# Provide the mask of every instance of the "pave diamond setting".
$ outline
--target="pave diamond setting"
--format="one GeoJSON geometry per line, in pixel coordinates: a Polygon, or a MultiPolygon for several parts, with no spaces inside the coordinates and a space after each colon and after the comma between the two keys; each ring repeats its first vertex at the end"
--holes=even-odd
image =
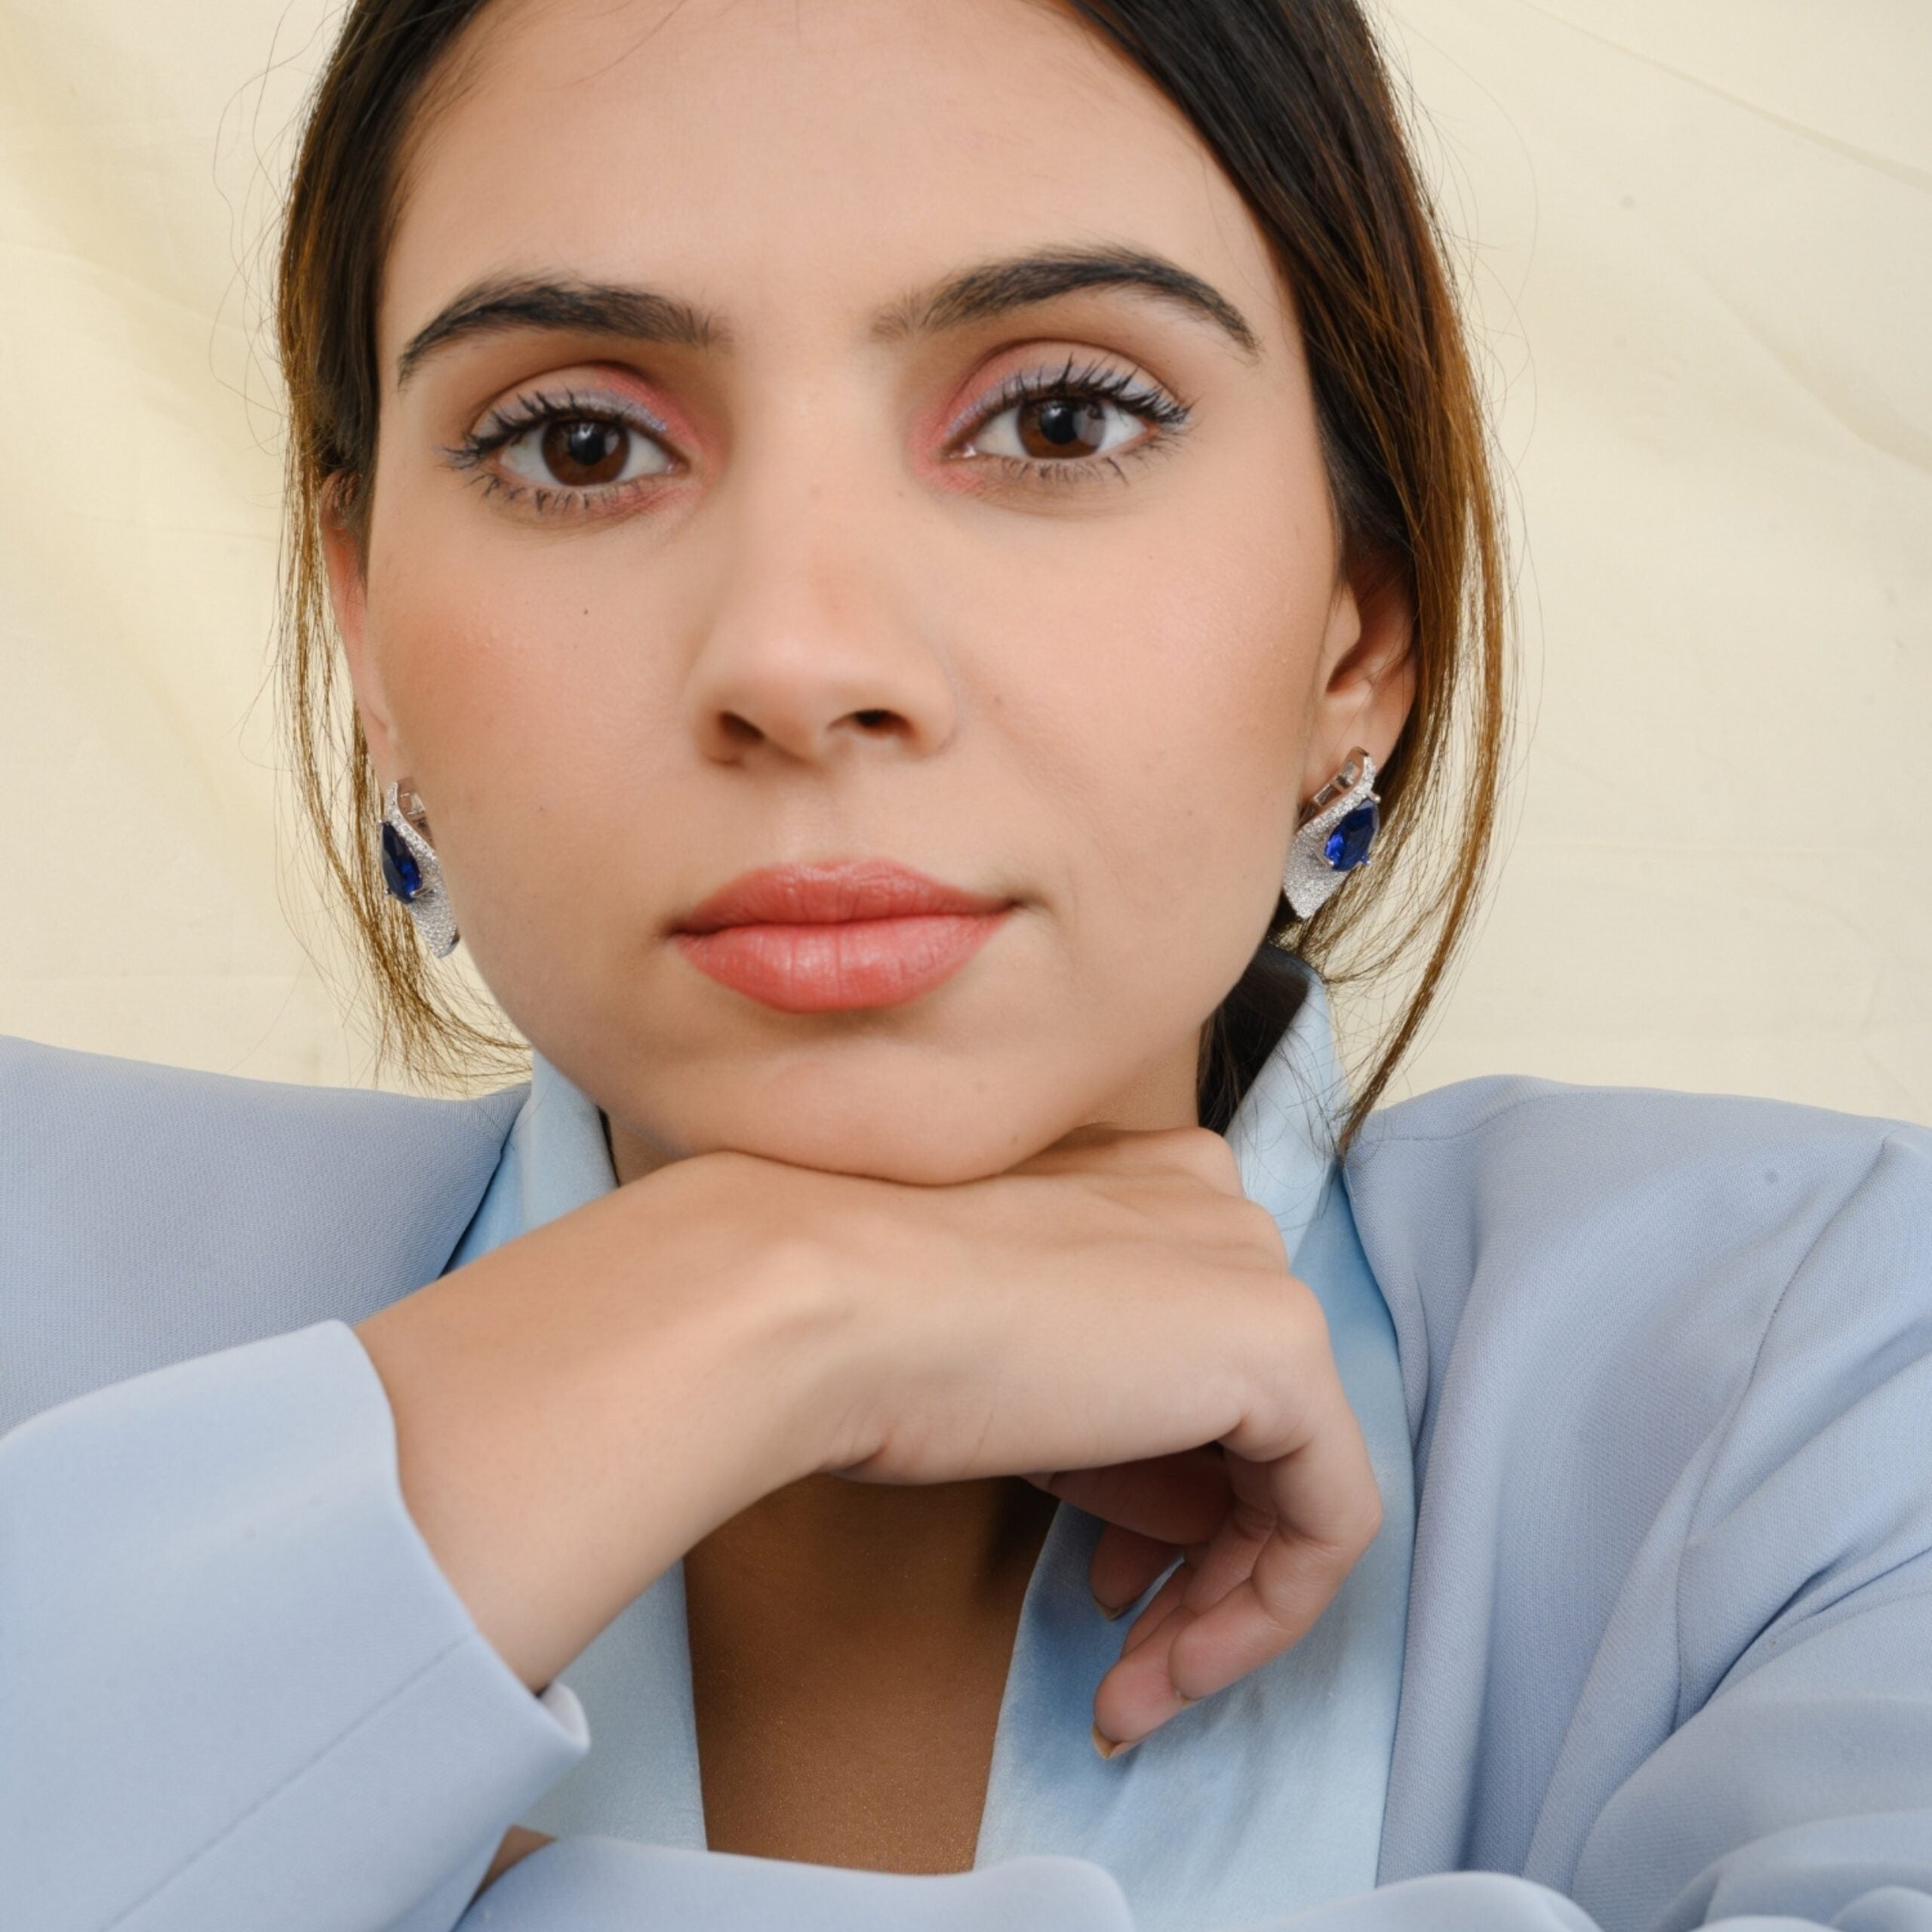
{"type": "Polygon", "coordinates": [[[405,795],[398,783],[388,786],[380,835],[383,874],[389,891],[407,908],[423,940],[435,958],[446,957],[457,944],[459,935],[444,885],[438,860],[425,834],[422,803],[413,792],[405,795]]]}
{"type": "Polygon", "coordinates": [[[1369,863],[1380,823],[1379,797],[1374,790],[1376,763],[1365,749],[1356,748],[1340,772],[1306,807],[1283,874],[1283,888],[1297,920],[1306,920],[1324,904],[1349,874],[1369,863]]]}

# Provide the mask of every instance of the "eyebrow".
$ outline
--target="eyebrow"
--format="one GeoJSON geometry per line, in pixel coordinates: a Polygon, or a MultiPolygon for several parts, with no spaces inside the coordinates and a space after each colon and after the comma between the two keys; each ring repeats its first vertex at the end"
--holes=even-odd
{"type": "MultiPolygon", "coordinates": [[[[1121,289],[1140,293],[1215,327],[1251,361],[1261,356],[1260,339],[1237,308],[1208,283],[1164,257],[1132,248],[1098,246],[1044,250],[983,263],[895,300],[874,316],[870,333],[876,341],[892,341],[940,333],[1091,289],[1121,289]]],[[[674,296],[630,285],[509,275],[481,280],[459,294],[410,340],[397,360],[397,386],[404,386],[433,354],[465,339],[520,330],[609,335],[717,355],[731,352],[733,334],[719,317],[674,296]]]]}

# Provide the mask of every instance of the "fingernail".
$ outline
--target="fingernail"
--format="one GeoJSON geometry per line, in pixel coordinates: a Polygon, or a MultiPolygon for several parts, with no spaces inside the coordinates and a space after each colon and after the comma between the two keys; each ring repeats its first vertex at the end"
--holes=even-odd
{"type": "Polygon", "coordinates": [[[1094,1598],[1097,1606],[1104,1617],[1111,1621],[1118,1620],[1125,1614],[1129,1604],[1110,1606],[1096,1595],[1094,1598]]]}
{"type": "Polygon", "coordinates": [[[1097,1752],[1104,1760],[1109,1760],[1132,1749],[1136,1740],[1123,1742],[1109,1739],[1103,1734],[1096,1722],[1091,1727],[1092,1740],[1097,1752]]]}

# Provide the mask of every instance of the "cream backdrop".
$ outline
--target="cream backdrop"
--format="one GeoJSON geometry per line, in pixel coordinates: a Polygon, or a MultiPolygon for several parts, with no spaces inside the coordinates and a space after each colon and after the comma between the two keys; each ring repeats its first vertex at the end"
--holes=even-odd
{"type": "MultiPolygon", "coordinates": [[[[1392,43],[1423,108],[1448,219],[1465,245],[1520,519],[1523,700],[1506,862],[1478,942],[1407,1079],[1415,1087],[1487,1070],[1756,1092],[1932,1120],[1932,7],[1914,0],[1406,0],[1391,10],[1392,43]]],[[[369,1078],[367,1043],[331,994],[325,934],[278,789],[272,709],[263,693],[276,565],[277,419],[260,334],[260,245],[294,110],[336,11],[315,0],[208,0],[163,8],[118,0],[0,0],[0,1032],[186,1064],[307,1081],[369,1078]]]]}

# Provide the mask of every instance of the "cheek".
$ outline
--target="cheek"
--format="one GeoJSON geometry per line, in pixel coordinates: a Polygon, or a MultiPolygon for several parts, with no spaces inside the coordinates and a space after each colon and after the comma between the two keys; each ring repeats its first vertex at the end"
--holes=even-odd
{"type": "Polygon", "coordinates": [[[1014,735],[1025,732],[1063,820],[1088,849],[1083,870],[1094,888],[1083,915],[1103,922],[1109,947],[1171,935],[1176,956],[1213,955],[1214,973],[1245,958],[1273,908],[1297,807],[1319,654],[1329,608],[1330,561],[1322,543],[1301,539],[1287,513],[1272,519],[1231,518],[1174,531],[1150,549],[1144,533],[1103,564],[1081,568],[1077,612],[1072,609],[1008,705],[1014,735]]]}
{"type": "Polygon", "coordinates": [[[396,520],[388,531],[387,554],[371,557],[370,625],[399,740],[433,816],[460,844],[487,824],[494,868],[515,862],[518,844],[540,832],[549,814],[577,816],[608,801],[611,768],[635,772],[652,738],[648,720],[665,706],[665,694],[649,687],[657,654],[637,647],[652,626],[639,594],[640,573],[609,547],[526,542],[488,529],[473,514],[469,518],[396,520]]]}
{"type": "Polygon", "coordinates": [[[671,865],[668,814],[645,808],[669,723],[651,723],[665,697],[645,687],[657,658],[637,643],[650,615],[640,608],[635,566],[625,571],[629,595],[614,596],[602,577],[621,560],[586,558],[582,546],[521,544],[514,535],[478,544],[466,531],[410,531],[399,519],[392,528],[388,568],[371,558],[370,632],[384,654],[384,685],[404,755],[426,806],[472,963],[525,1032],[540,1032],[558,1001],[601,1010],[619,969],[611,963],[650,922],[611,879],[613,854],[622,854],[626,874],[649,878],[671,865]]]}

